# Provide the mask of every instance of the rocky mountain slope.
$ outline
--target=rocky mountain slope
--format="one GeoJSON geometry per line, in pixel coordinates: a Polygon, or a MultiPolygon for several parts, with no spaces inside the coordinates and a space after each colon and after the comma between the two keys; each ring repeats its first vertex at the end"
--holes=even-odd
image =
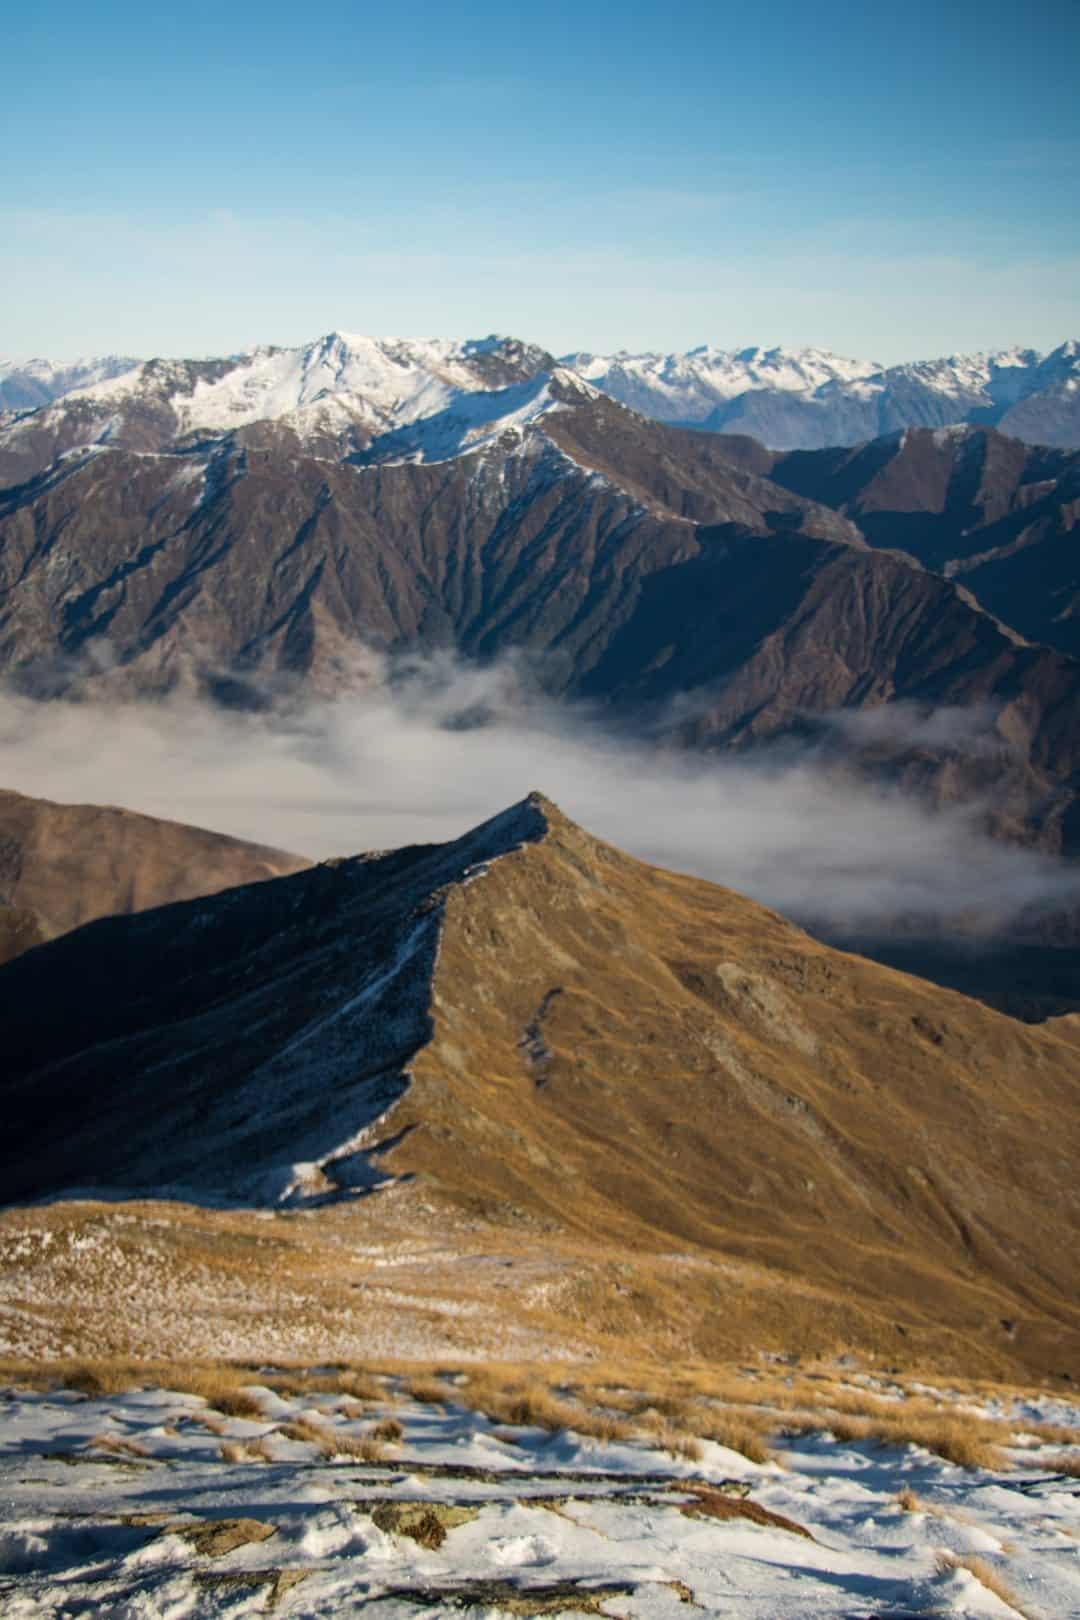
{"type": "Polygon", "coordinates": [[[728,352],[707,346],[681,354],[569,355],[565,362],[610,396],[658,420],[715,431],[752,436],[778,451],[854,444],[910,427],[941,427],[958,423],[984,424],[1032,444],[1080,447],[1080,346],[1072,339],[1044,357],[1034,350],[1014,349],[882,367],[810,349],[756,348],[728,352]]]}
{"type": "Polygon", "coordinates": [[[959,996],[818,944],[778,916],[721,888],[645,866],[590,838],[537,794],[454,843],[340,862],[221,896],[89,925],[0,970],[9,1066],[0,1093],[9,1127],[4,1183],[9,1200],[81,1190],[274,1202],[377,1189],[372,1209],[500,1230],[558,1247],[574,1242],[625,1256],[699,1254],[716,1298],[698,1299],[692,1271],[680,1282],[684,1331],[703,1345],[718,1310],[771,1336],[779,1309],[786,1333],[889,1349],[903,1323],[907,1351],[961,1359],[977,1341],[1040,1373],[1069,1365],[1080,1348],[1076,1263],[1080,1202],[1072,1169],[1080,1146],[1080,1026],[1073,1017],[1032,1029],[959,996]],[[721,1257],[733,1269],[725,1286],[707,1268],[721,1257]]]}
{"type": "Polygon", "coordinates": [[[208,831],[115,808],[59,804],[0,789],[0,960],[98,917],[141,910],[296,871],[308,864],[303,858],[208,831]]]}
{"type": "Polygon", "coordinates": [[[523,657],[548,694],[587,699],[610,719],[700,747],[730,747],[819,728],[822,744],[943,800],[979,794],[1000,829],[1053,848],[1072,848],[1079,834],[1074,808],[1080,786],[1080,665],[1022,639],[980,610],[969,593],[903,554],[871,548],[851,519],[738,461],[740,442],[650,423],[556,369],[526,383],[475,392],[492,422],[450,411],[392,431],[340,462],[230,433],[187,452],[97,449],[64,457],[38,478],[0,493],[0,671],[41,696],[88,684],[104,692],[159,691],[187,682],[233,701],[284,682],[335,695],[349,688],[364,657],[450,648],[470,660],[523,657]],[[869,748],[823,717],[903,700],[924,714],[978,704],[990,717],[992,747],[974,756],[924,732],[915,747],[875,732],[869,748]]]}
{"type": "Polygon", "coordinates": [[[1075,542],[1080,514],[1080,452],[1032,447],[989,428],[961,426],[938,430],[913,429],[852,448],[775,455],[743,440],[725,440],[731,458],[756,473],[808,498],[825,503],[851,519],[871,545],[904,550],[926,566],[960,582],[989,611],[1029,639],[1080,655],[1080,551],[1075,542]]]}

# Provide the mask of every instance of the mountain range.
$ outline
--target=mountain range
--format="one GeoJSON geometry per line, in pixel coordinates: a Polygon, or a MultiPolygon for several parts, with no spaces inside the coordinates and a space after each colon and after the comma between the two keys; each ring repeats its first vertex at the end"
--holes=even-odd
{"type": "Polygon", "coordinates": [[[696,748],[739,748],[795,736],[945,803],[976,797],[996,830],[1050,849],[1074,850],[1080,837],[1080,667],[1075,660],[1075,453],[1028,449],[987,429],[909,430],[854,452],[776,453],[743,438],[665,426],[615,402],[573,373],[516,344],[441,345],[436,355],[333,343],[314,354],[262,353],[250,359],[243,389],[225,372],[157,363],[19,417],[6,433],[7,455],[42,465],[0,491],[0,672],[26,692],[160,693],[184,684],[229,702],[257,701],[285,686],[333,696],[353,688],[377,660],[447,649],[475,663],[514,656],[548,695],[588,702],[609,723],[696,748]],[[856,737],[846,718],[891,704],[917,716],[977,709],[990,733],[969,749],[955,726],[856,737]],[[322,392],[328,371],[353,368],[369,378],[362,411],[322,392]],[[1001,615],[1015,601],[1031,637],[1001,615]]]}
{"type": "Polygon", "coordinates": [[[380,339],[333,333],[298,348],[261,347],[236,355],[200,360],[142,360],[113,356],[68,362],[0,362],[0,465],[9,477],[26,476],[71,445],[120,439],[136,448],[160,447],[162,438],[236,430],[269,419],[287,425],[299,444],[317,454],[361,447],[387,431],[462,403],[464,396],[526,381],[560,365],[636,411],[666,423],[751,436],[778,450],[848,445],[911,427],[941,427],[961,423],[989,426],[1026,442],[1065,448],[1080,448],[1080,350],[1073,339],[1046,355],[1019,348],[883,367],[814,349],[752,348],[730,351],[704,346],[682,354],[571,354],[559,360],[535,345],[496,336],[470,341],[380,339]]]}
{"type": "MultiPolygon", "coordinates": [[[[112,1202],[186,1200],[173,1242],[191,1221],[216,1253],[264,1242],[319,1210],[331,1242],[364,1242],[366,1208],[402,1241],[435,1229],[483,1267],[489,1241],[533,1263],[554,1244],[609,1332],[711,1355],[798,1343],[1045,1377],[1075,1366],[1079,1030],[1070,860],[1080,851],[1079,451],[1071,447],[1075,349],[884,372],[811,352],[560,360],[516,340],[409,343],[331,336],[313,345],[208,361],[92,361],[5,373],[10,408],[0,421],[0,679],[20,725],[49,743],[50,699],[94,727],[112,705],[170,703],[202,722],[206,703],[228,710],[229,735],[262,737],[253,709],[303,733],[311,704],[360,705],[414,668],[512,669],[522,696],[642,760],[729,752],[812,762],[839,805],[871,781],[939,808],[968,805],[963,825],[1034,846],[1063,881],[1061,915],[1040,910],[986,969],[972,955],[942,963],[899,917],[890,954],[924,979],[837,949],[733,891],[643,864],[592,837],[536,793],[457,839],[323,862],[122,811],[0,794],[0,941],[8,1200],[86,1200],[87,1221],[112,1202]],[[1027,443],[1023,421],[1057,424],[1027,443]]],[[[486,739],[483,697],[439,721],[486,739]]]]}
{"type": "Polygon", "coordinates": [[[699,1349],[729,1339],[733,1312],[767,1344],[779,1337],[881,1351],[972,1366],[1004,1361],[1036,1377],[1074,1363],[1080,1336],[1076,1283],[1079,1020],[1073,1015],[1032,1029],[968,999],[819,944],[781,917],[725,889],[643,865],[591,837],[536,793],[456,841],[334,862],[211,897],[91,923],[0,968],[7,1064],[0,1090],[7,1125],[6,1198],[179,1196],[202,1204],[311,1205],[377,1192],[401,1231],[442,1211],[446,1228],[519,1231],[533,1244],[574,1239],[596,1260],[652,1254],[687,1267],[681,1333],[699,1349]],[[695,1291],[694,1260],[725,1258],[724,1305],[695,1291]]]}
{"type": "Polygon", "coordinates": [[[721,432],[750,435],[777,449],[812,449],[853,444],[911,427],[941,427],[962,423],[988,426],[1030,443],[1073,448],[1080,446],[1080,346],[1071,339],[1047,355],[1019,348],[886,366],[847,360],[816,349],[753,348],[727,352],[706,346],[681,354],[574,354],[566,362],[599,388],[629,406],[659,420],[721,432]]]}

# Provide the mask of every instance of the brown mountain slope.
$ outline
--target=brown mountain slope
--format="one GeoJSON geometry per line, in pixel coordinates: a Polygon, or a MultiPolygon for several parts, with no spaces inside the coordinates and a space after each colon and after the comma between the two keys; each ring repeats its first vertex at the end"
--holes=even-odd
{"type": "Polygon", "coordinates": [[[141,910],[296,871],[309,864],[304,858],[194,827],[110,807],[60,804],[0,789],[0,960],[98,917],[141,910]]]}
{"type": "Polygon", "coordinates": [[[372,1187],[406,1228],[413,1212],[446,1209],[447,1230],[514,1230],[522,1243],[642,1266],[677,1252],[681,1291],[642,1296],[633,1333],[647,1332],[649,1312],[677,1313],[681,1338],[704,1353],[736,1343],[844,1342],[887,1353],[901,1344],[956,1365],[1007,1364],[1041,1374],[1078,1365],[1080,1022],[1069,1018],[1033,1030],[960,996],[818,944],[778,916],[721,888],[647,867],[592,839],[536,796],[456,843],[333,865],[192,905],[96,924],[12,963],[0,976],[14,1067],[0,1094],[11,1129],[4,1177],[9,1197],[99,1185],[145,1196],[156,1188],[244,1198],[372,1187]]]}
{"type": "Polygon", "coordinates": [[[825,503],[854,521],[872,545],[902,549],[929,567],[963,583],[986,609],[1029,638],[1074,655],[1080,652],[1080,552],[1075,539],[1080,513],[1080,452],[1039,448],[986,428],[966,427],[938,431],[914,429],[852,448],[776,455],[746,441],[725,441],[733,458],[759,475],[811,499],[825,503]]]}
{"type": "Polygon", "coordinates": [[[654,427],[606,401],[585,400],[479,451],[445,462],[360,467],[227,445],[209,456],[95,455],[0,496],[0,670],[38,694],[86,677],[97,643],[108,641],[113,659],[90,682],[145,692],[188,680],[233,698],[249,678],[335,693],[347,688],[365,647],[396,654],[450,647],[476,661],[523,652],[549,692],[580,697],[696,746],[722,747],[807,729],[812,716],[906,700],[924,712],[978,703],[993,713],[999,748],[992,767],[952,747],[874,748],[872,764],[941,800],[991,792],[995,826],[1054,848],[1075,848],[1080,826],[1072,810],[1080,790],[1080,665],[1046,648],[1027,646],[979,610],[964,591],[897,554],[874,551],[838,514],[724,462],[710,436],[654,427]]]}

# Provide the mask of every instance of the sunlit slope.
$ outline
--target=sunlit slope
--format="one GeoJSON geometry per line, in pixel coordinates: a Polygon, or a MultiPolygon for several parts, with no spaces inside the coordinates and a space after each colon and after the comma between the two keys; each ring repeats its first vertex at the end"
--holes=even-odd
{"type": "Polygon", "coordinates": [[[9,965],[0,981],[15,1070],[0,1094],[9,1121],[8,1198],[98,1187],[118,1193],[271,1203],[381,1188],[399,1224],[442,1207],[458,1231],[511,1235],[516,1245],[646,1266],[649,1286],[614,1307],[630,1334],[685,1317],[687,1340],[702,1348],[762,1336],[900,1350],[908,1333],[950,1359],[981,1363],[991,1351],[1044,1373],[1073,1364],[1080,1341],[1076,1256],[1080,1211],[1080,1024],[1072,1018],[1030,1028],[963,997],[819,944],[777,915],[725,889],[646,866],[593,839],[536,794],[457,842],[331,865],[201,902],[91,926],[9,965]],[[730,1284],[718,1282],[717,1259],[731,1263],[730,1284]]]}
{"type": "Polygon", "coordinates": [[[142,910],[299,870],[309,864],[305,858],[208,830],[108,806],[60,803],[0,789],[0,961],[40,941],[99,917],[142,910]]]}
{"type": "Polygon", "coordinates": [[[600,843],[545,806],[548,835],[493,864],[483,881],[450,893],[433,988],[434,1037],[414,1065],[414,1085],[393,1116],[400,1142],[383,1167],[415,1172],[479,1215],[498,1220],[540,1219],[626,1245],[699,1244],[782,1268],[841,1297],[856,1294],[995,1336],[1018,1317],[1040,1319],[1039,1333],[1074,1335],[1079,1327],[1075,1241],[1080,1215],[1075,1169],[1080,1143],[1080,1020],[1031,1029],[961,996],[820,945],[775,914],[725,889],[643,865],[600,843]]]}

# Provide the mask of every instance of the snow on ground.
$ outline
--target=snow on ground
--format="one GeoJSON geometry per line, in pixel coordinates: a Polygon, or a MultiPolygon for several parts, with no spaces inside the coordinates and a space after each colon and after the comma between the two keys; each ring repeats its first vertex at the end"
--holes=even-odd
{"type": "Polygon", "coordinates": [[[1005,1578],[1025,1614],[1050,1620],[1080,1615],[1080,1480],[1052,1475],[1029,1448],[1009,1473],[959,1469],[920,1450],[837,1443],[827,1435],[804,1436],[763,1466],[707,1441],[698,1461],[677,1461],[660,1449],[503,1425],[454,1404],[421,1404],[402,1395],[364,1402],[331,1393],[284,1397],[256,1387],[265,1418],[224,1417],[198,1397],[158,1390],[89,1399],[71,1391],[0,1391],[0,1611],[6,1620],[88,1616],[149,1620],[277,1614],[290,1617],[593,1613],[647,1620],[693,1612],[751,1620],[814,1620],[915,1615],[1005,1617],[1018,1613],[954,1558],[976,1558],[1005,1578]],[[380,1455],[365,1460],[360,1447],[374,1425],[394,1419],[380,1455]]]}

